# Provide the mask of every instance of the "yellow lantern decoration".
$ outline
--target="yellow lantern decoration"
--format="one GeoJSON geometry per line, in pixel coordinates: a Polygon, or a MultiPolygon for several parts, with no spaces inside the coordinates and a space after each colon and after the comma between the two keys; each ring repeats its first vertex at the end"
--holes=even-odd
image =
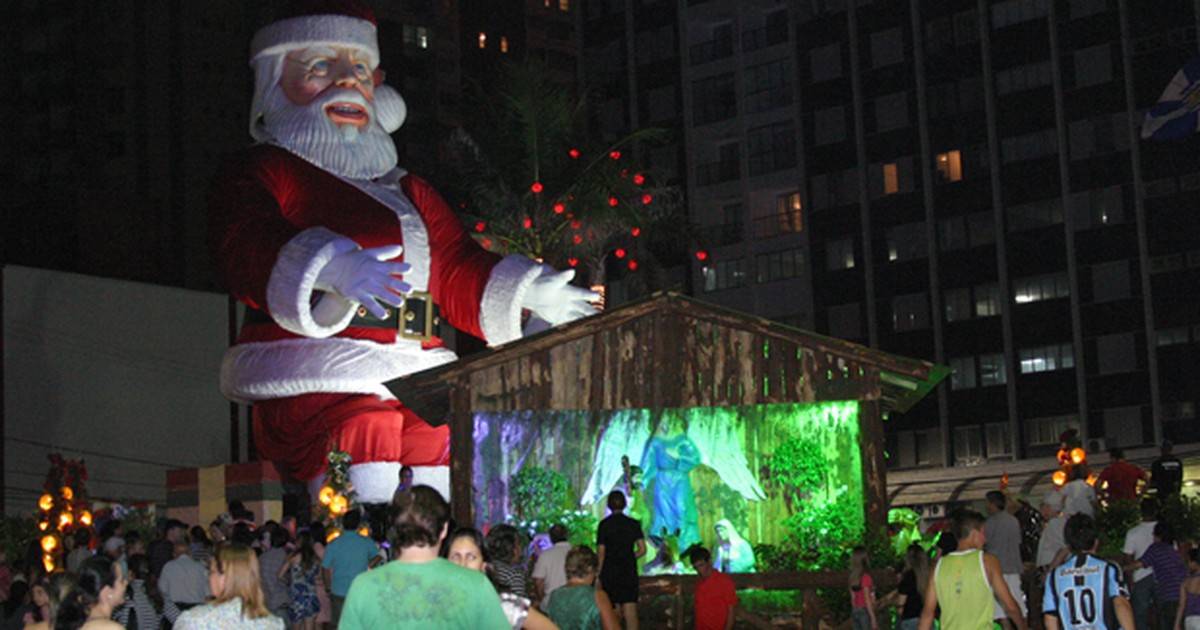
{"type": "Polygon", "coordinates": [[[46,521],[41,521],[43,522],[39,522],[38,527],[40,531],[45,531],[49,528],[49,523],[46,521]]]}
{"type": "Polygon", "coordinates": [[[365,526],[360,527],[358,531],[359,534],[365,537],[369,537],[370,531],[368,526],[364,525],[365,526]]]}
{"type": "Polygon", "coordinates": [[[64,512],[59,515],[59,520],[58,527],[60,530],[70,526],[73,522],[73,516],[68,512],[64,512]]]}
{"type": "Polygon", "coordinates": [[[327,533],[326,543],[331,542],[337,538],[342,534],[341,530],[337,528],[330,528],[327,533]]]}
{"type": "Polygon", "coordinates": [[[329,506],[331,513],[338,515],[344,514],[348,511],[349,505],[348,501],[345,496],[339,494],[332,497],[329,506]]]}
{"type": "Polygon", "coordinates": [[[46,535],[41,540],[41,547],[46,554],[51,554],[58,546],[58,540],[56,536],[52,535],[46,535]]]}
{"type": "Polygon", "coordinates": [[[48,493],[43,495],[39,500],[39,508],[43,511],[49,511],[53,508],[54,504],[54,497],[48,493]]]}
{"type": "Polygon", "coordinates": [[[47,573],[53,573],[56,567],[53,556],[46,553],[43,557],[43,563],[47,573]]]}
{"type": "Polygon", "coordinates": [[[1090,472],[1086,480],[1087,485],[1095,486],[1097,478],[1094,472],[1090,472]]]}
{"type": "Polygon", "coordinates": [[[1065,484],[1067,475],[1064,471],[1060,470],[1055,471],[1052,477],[1053,483],[1057,486],[1061,486],[1065,484]]]}
{"type": "Polygon", "coordinates": [[[324,486],[319,492],[318,498],[321,504],[329,506],[335,495],[335,492],[333,488],[329,486],[324,486]]]}
{"type": "Polygon", "coordinates": [[[65,486],[61,488],[61,493],[64,500],[68,501],[72,501],[74,497],[74,492],[69,486],[65,486]]]}
{"type": "Polygon", "coordinates": [[[79,522],[81,525],[90,527],[93,523],[93,519],[92,515],[89,511],[85,510],[79,515],[79,522]]]}
{"type": "Polygon", "coordinates": [[[1086,452],[1081,448],[1075,448],[1070,451],[1071,460],[1074,465],[1078,465],[1084,462],[1086,458],[1086,452]]]}

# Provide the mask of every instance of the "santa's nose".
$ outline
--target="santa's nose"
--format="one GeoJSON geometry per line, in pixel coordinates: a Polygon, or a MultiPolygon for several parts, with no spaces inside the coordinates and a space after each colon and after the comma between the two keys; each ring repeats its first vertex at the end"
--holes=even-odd
{"type": "Polygon", "coordinates": [[[340,57],[337,61],[332,75],[335,83],[340,86],[351,87],[358,85],[360,81],[355,72],[355,64],[350,60],[344,57],[340,57]]]}

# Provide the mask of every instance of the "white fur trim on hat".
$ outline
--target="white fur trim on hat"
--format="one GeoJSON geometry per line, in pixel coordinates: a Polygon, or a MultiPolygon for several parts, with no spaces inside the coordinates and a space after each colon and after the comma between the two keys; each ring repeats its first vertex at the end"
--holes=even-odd
{"type": "Polygon", "coordinates": [[[492,270],[483,295],[480,312],[480,327],[487,342],[492,345],[498,345],[518,339],[522,336],[520,325],[522,304],[526,293],[535,280],[543,273],[545,266],[525,256],[517,255],[509,255],[500,261],[492,270]]]}
{"type": "Polygon", "coordinates": [[[327,14],[295,17],[278,21],[261,28],[254,36],[251,45],[251,58],[324,45],[354,47],[366,51],[370,56],[370,64],[373,70],[378,64],[379,56],[376,28],[370,21],[345,15],[327,14]]]}
{"type": "Polygon", "coordinates": [[[345,393],[374,394],[383,399],[394,398],[382,383],[416,372],[453,362],[458,357],[446,348],[423,349],[419,341],[402,339],[390,344],[358,339],[331,338],[327,339],[288,339],[275,341],[243,343],[230,348],[223,358],[221,372],[221,392],[237,402],[248,403],[312,393],[345,393]]]}
{"type": "Polygon", "coordinates": [[[267,307],[275,321],[286,330],[300,335],[319,338],[332,336],[345,328],[353,317],[356,305],[333,294],[324,294],[316,307],[312,306],[311,299],[319,273],[334,256],[360,248],[355,242],[324,228],[316,227],[304,230],[291,239],[281,250],[272,269],[267,288],[267,307]]]}

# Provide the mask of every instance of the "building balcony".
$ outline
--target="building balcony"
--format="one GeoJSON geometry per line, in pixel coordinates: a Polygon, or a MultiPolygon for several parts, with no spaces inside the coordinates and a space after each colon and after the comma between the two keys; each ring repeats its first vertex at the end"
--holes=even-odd
{"type": "Polygon", "coordinates": [[[730,57],[733,55],[733,42],[732,37],[723,38],[692,45],[690,49],[690,60],[692,65],[697,65],[713,61],[730,57]]]}

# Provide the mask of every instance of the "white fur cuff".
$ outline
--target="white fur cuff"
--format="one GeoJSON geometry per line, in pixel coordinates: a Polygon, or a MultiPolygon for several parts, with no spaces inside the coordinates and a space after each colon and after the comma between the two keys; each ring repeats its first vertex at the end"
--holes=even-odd
{"type": "Polygon", "coordinates": [[[317,277],[325,265],[336,255],[359,248],[355,242],[324,228],[317,227],[307,229],[297,235],[282,248],[271,272],[267,288],[267,306],[273,318],[285,330],[308,337],[321,338],[332,336],[345,328],[353,317],[355,305],[345,300],[329,300],[334,296],[326,295],[318,304],[319,309],[315,318],[311,298],[317,277]]]}
{"type": "Polygon", "coordinates": [[[495,346],[521,338],[520,320],[522,304],[526,293],[535,279],[542,275],[545,266],[530,258],[519,255],[509,255],[500,261],[492,270],[483,295],[480,313],[480,327],[488,344],[495,346]]]}
{"type": "Polygon", "coordinates": [[[352,464],[349,468],[350,480],[360,503],[391,503],[394,494],[399,484],[399,472],[402,465],[398,462],[366,462],[352,464]]]}

